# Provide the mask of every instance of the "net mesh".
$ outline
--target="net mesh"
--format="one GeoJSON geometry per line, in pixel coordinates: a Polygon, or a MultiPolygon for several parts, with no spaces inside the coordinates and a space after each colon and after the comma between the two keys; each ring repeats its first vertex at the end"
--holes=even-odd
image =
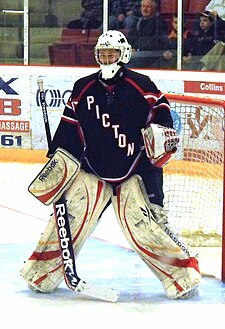
{"type": "Polygon", "coordinates": [[[177,95],[175,101],[170,95],[166,95],[170,103],[174,123],[174,127],[180,136],[180,141],[177,153],[173,160],[164,168],[164,177],[165,209],[168,209],[169,219],[170,224],[175,227],[190,245],[195,246],[222,246],[223,200],[223,180],[224,148],[224,132],[223,128],[224,118],[224,108],[222,102],[217,104],[209,99],[192,97],[177,95]]]}

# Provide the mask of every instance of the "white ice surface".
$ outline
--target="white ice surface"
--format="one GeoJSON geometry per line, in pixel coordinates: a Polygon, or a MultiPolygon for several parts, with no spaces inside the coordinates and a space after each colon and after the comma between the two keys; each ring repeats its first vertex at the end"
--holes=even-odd
{"type": "Polygon", "coordinates": [[[20,278],[19,273],[24,261],[30,256],[47,222],[52,209],[43,205],[27,192],[27,187],[41,168],[41,165],[32,165],[0,163],[1,176],[0,203],[0,223],[1,227],[0,246],[0,317],[3,328],[65,328],[69,326],[73,328],[144,328],[203,328],[223,327],[225,310],[225,285],[220,281],[221,265],[221,248],[206,248],[198,249],[201,269],[204,275],[199,290],[199,295],[190,300],[180,300],[170,301],[165,295],[161,285],[144,264],[130,249],[118,226],[111,208],[106,211],[101,222],[91,238],[87,241],[82,250],[77,261],[78,273],[81,277],[94,284],[111,287],[122,291],[118,303],[110,303],[88,299],[82,295],[76,295],[62,283],[56,292],[48,295],[34,293],[28,289],[26,283],[20,278]]]}

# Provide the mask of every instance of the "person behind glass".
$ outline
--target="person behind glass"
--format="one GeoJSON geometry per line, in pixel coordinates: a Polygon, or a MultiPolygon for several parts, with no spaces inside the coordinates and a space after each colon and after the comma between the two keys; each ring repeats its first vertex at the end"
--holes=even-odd
{"type": "Polygon", "coordinates": [[[103,8],[103,1],[101,0],[81,0],[81,5],[84,9],[81,14],[79,19],[71,21],[67,24],[67,28],[72,29],[97,29],[102,24],[103,8]]]}
{"type": "Polygon", "coordinates": [[[114,1],[110,1],[110,8],[109,25],[109,29],[113,30],[124,29],[130,30],[134,28],[136,28],[135,27],[140,16],[140,4],[141,0],[112,0],[114,1]]]}
{"type": "Polygon", "coordinates": [[[131,59],[128,67],[152,67],[153,63],[160,57],[162,53],[162,49],[164,49],[167,44],[168,28],[167,24],[163,17],[161,17],[157,10],[157,4],[156,0],[141,0],[141,15],[135,28],[130,31],[128,35],[128,39],[132,47],[133,51],[131,59]]]}
{"type": "Polygon", "coordinates": [[[225,37],[217,30],[214,24],[215,19],[213,14],[208,11],[203,11],[199,16],[199,27],[195,32],[193,37],[186,40],[185,45],[185,53],[183,59],[184,69],[201,69],[202,64],[201,63],[201,57],[205,55],[214,47],[217,42],[221,41],[225,41],[225,37]]]}
{"type": "MultiPolygon", "coordinates": [[[[172,18],[172,28],[169,33],[168,38],[168,45],[167,49],[163,52],[161,57],[154,63],[155,68],[162,68],[175,69],[177,64],[177,27],[178,21],[177,14],[174,14],[172,18]]],[[[185,27],[185,23],[184,21],[183,38],[183,43],[184,45],[184,40],[191,37],[192,36],[191,31],[186,29],[185,27]]]]}
{"type": "Polygon", "coordinates": [[[217,26],[218,30],[222,30],[225,31],[225,0],[211,0],[205,8],[205,11],[209,11],[214,15],[215,19],[215,23],[217,26]]]}

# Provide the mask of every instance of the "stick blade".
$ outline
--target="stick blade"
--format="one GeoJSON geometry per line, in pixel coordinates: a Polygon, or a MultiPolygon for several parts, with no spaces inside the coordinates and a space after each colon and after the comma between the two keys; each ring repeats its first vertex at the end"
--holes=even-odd
{"type": "Polygon", "coordinates": [[[110,302],[117,302],[120,294],[119,291],[115,290],[111,288],[98,286],[92,285],[82,280],[80,280],[80,281],[74,290],[76,292],[81,293],[85,295],[93,298],[102,300],[110,302]]]}

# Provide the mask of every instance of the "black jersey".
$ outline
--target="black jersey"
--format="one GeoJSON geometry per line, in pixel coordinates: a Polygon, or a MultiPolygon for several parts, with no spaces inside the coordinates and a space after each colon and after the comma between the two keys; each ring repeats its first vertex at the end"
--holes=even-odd
{"type": "Polygon", "coordinates": [[[99,79],[100,71],[82,78],[75,82],[73,90],[62,116],[60,123],[56,131],[49,153],[53,153],[57,147],[62,147],[79,159],[84,158],[93,172],[102,179],[112,182],[122,181],[130,175],[140,160],[143,149],[143,142],[141,129],[147,126],[151,123],[157,123],[169,127],[173,126],[169,103],[162,93],[158,90],[155,84],[147,76],[127,69],[122,69],[119,73],[119,77],[118,82],[114,85],[106,85],[99,79]]]}

